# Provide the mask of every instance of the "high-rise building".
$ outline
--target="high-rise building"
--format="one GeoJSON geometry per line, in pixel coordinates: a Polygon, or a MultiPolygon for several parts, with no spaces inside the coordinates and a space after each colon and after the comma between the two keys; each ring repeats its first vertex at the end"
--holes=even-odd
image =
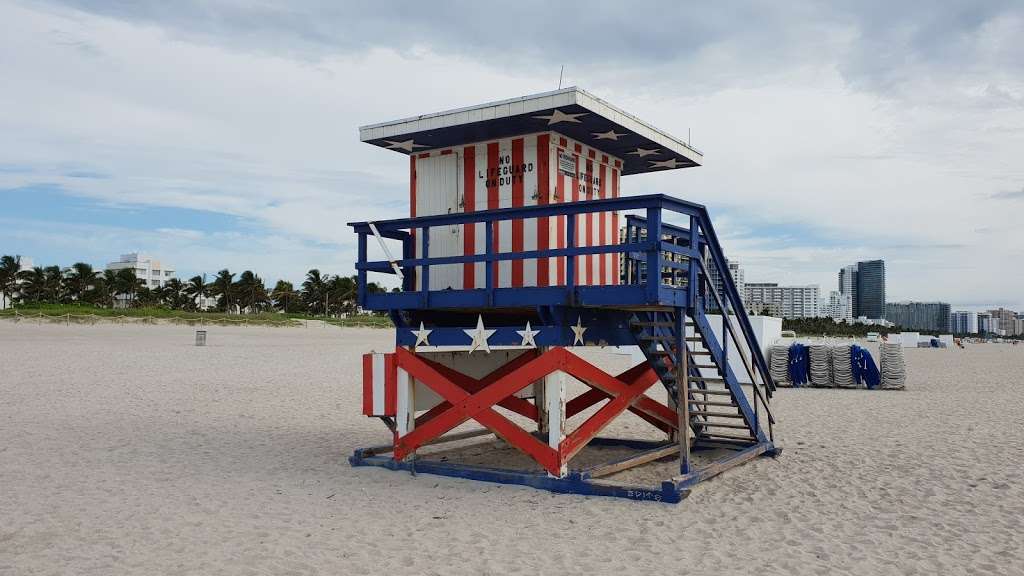
{"type": "Polygon", "coordinates": [[[799,318],[816,317],[818,313],[819,285],[797,286],[780,286],[775,283],[745,283],[746,298],[745,302],[749,310],[756,312],[764,310],[773,315],[777,315],[786,318],[799,318]]]}
{"type": "Polygon", "coordinates": [[[1015,326],[1017,317],[1016,313],[1001,307],[1000,308],[988,311],[992,318],[998,321],[998,328],[1004,331],[1002,335],[1009,336],[1017,335],[1016,334],[1015,326]]]}
{"type": "Polygon", "coordinates": [[[850,265],[844,267],[839,270],[839,279],[838,286],[840,294],[848,296],[851,300],[851,314],[854,318],[858,316],[856,308],[857,296],[857,265],[850,265]]]}
{"type": "Polygon", "coordinates": [[[946,333],[950,331],[950,305],[942,302],[901,302],[897,303],[886,303],[884,318],[905,329],[946,333]]]}
{"type": "Polygon", "coordinates": [[[173,277],[175,270],[170,266],[162,263],[149,256],[137,253],[122,254],[118,261],[109,263],[105,269],[110,270],[133,269],[137,278],[143,281],[146,287],[152,289],[163,286],[165,282],[173,277]]]}
{"type": "MultiPolygon", "coordinates": [[[[728,271],[741,298],[745,303],[745,273],[737,261],[726,259],[728,271]]],[[[710,279],[716,290],[719,294],[723,294],[724,287],[722,275],[718,271],[717,267],[711,266],[709,272],[710,279]]]]}
{"type": "Polygon", "coordinates": [[[856,316],[864,316],[871,319],[877,319],[886,318],[885,273],[884,260],[873,260],[857,262],[856,289],[854,311],[856,316]]]}
{"type": "Polygon", "coordinates": [[[951,313],[950,318],[950,331],[955,334],[977,334],[979,330],[978,321],[978,313],[970,311],[956,311],[951,313]]]}
{"type": "Polygon", "coordinates": [[[978,326],[978,333],[984,335],[994,333],[997,327],[998,321],[993,321],[993,318],[989,312],[977,312],[978,326]]]}
{"type": "Polygon", "coordinates": [[[854,317],[853,312],[853,299],[851,294],[838,291],[830,291],[829,298],[824,307],[824,315],[831,318],[837,322],[841,321],[852,322],[854,317]]]}

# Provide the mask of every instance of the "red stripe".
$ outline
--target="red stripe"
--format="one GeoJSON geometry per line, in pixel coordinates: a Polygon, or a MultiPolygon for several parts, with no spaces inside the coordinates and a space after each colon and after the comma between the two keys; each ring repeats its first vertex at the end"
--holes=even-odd
{"type": "MultiPolygon", "coordinates": [[[[523,182],[525,170],[521,170],[524,163],[524,142],[522,138],[512,139],[512,162],[510,173],[512,181],[512,207],[522,207],[524,203],[524,187],[523,182]]],[[[512,252],[518,253],[523,251],[524,241],[524,219],[514,219],[512,223],[512,252]]],[[[513,260],[511,264],[511,287],[523,287],[523,260],[513,260]]]]}
{"type": "MultiPolygon", "coordinates": [[[[613,253],[612,264],[613,264],[612,277],[612,285],[618,285],[620,280],[620,253],[613,253]]],[[[612,243],[617,245],[620,241],[619,235],[618,216],[618,212],[613,212],[612,227],[612,243]]],[[[618,169],[612,169],[611,174],[612,198],[618,198],[618,169]]],[[[618,159],[615,164],[619,164],[618,159]]]]}
{"type": "MultiPolygon", "coordinates": [[[[474,146],[466,146],[463,151],[464,167],[463,200],[465,213],[475,212],[475,199],[476,169],[475,165],[476,155],[474,146]]],[[[463,231],[463,255],[474,255],[476,250],[475,243],[476,224],[466,224],[463,231]]],[[[475,264],[465,262],[463,272],[463,289],[475,289],[475,264]]]]}
{"type": "MultiPolygon", "coordinates": [[[[492,142],[487,145],[488,162],[487,173],[487,179],[490,184],[487,188],[488,198],[488,210],[499,209],[499,191],[497,174],[499,154],[499,142],[492,142]]],[[[492,228],[493,235],[492,242],[492,250],[496,255],[499,251],[499,227],[496,222],[492,228]]],[[[492,263],[493,269],[493,276],[495,288],[499,285],[499,272],[498,261],[492,263]]]]}
{"type": "Polygon", "coordinates": [[[372,365],[372,353],[363,354],[362,360],[363,392],[363,414],[367,416],[373,416],[373,385],[372,378],[373,374],[372,365]]]}
{"type": "Polygon", "coordinates": [[[559,144],[561,147],[566,148],[567,146],[567,142],[566,138],[563,137],[559,139],[559,144]]]}
{"type": "Polygon", "coordinates": [[[425,153],[422,153],[417,156],[420,158],[427,158],[431,155],[430,154],[429,152],[425,153]]]}
{"type": "MultiPolygon", "coordinates": [[[[586,179],[585,183],[587,200],[593,200],[593,162],[587,159],[586,164],[586,179]]],[[[595,255],[586,255],[586,285],[594,285],[594,266],[593,266],[595,255]]],[[[591,212],[586,214],[587,222],[587,246],[594,246],[594,213],[591,212]]],[[[593,157],[595,151],[591,150],[589,155],[593,157]]]]}
{"type": "MultiPolygon", "coordinates": [[[[549,159],[550,151],[549,146],[550,134],[540,134],[537,140],[537,154],[538,204],[545,205],[549,203],[549,159]]],[[[537,250],[545,250],[549,248],[549,217],[542,217],[537,219],[537,250]]],[[[537,263],[537,286],[548,286],[550,282],[549,275],[549,258],[540,258],[537,263]]]]}
{"type": "MultiPolygon", "coordinates": [[[[557,217],[556,224],[557,228],[556,233],[556,247],[560,249],[565,248],[566,244],[566,217],[562,215],[557,217]]],[[[561,170],[558,170],[556,178],[556,203],[565,203],[565,176],[561,170]]],[[[556,279],[557,285],[561,286],[565,285],[565,272],[566,260],[564,256],[561,256],[556,259],[556,279]]],[[[558,148],[557,153],[563,153],[564,149],[558,148]]],[[[564,138],[561,140],[564,147],[564,138]]]]}
{"type": "Polygon", "coordinates": [[[385,354],[384,369],[384,407],[385,415],[392,416],[397,414],[397,373],[394,353],[385,354]]]}
{"type": "MultiPolygon", "coordinates": [[[[599,223],[599,242],[601,246],[608,245],[607,226],[608,212],[603,212],[598,214],[599,223]]],[[[596,256],[599,260],[599,265],[600,285],[607,285],[607,264],[608,258],[604,253],[596,256]]],[[[605,183],[606,167],[604,163],[599,166],[599,199],[605,199],[606,195],[606,181],[605,183]]]]}
{"type": "Polygon", "coordinates": [[[451,149],[447,149],[440,152],[440,155],[448,155],[452,154],[452,150],[451,149]]]}
{"type": "Polygon", "coordinates": [[[591,160],[592,159],[596,158],[596,151],[593,149],[588,149],[588,156],[591,160]]]}

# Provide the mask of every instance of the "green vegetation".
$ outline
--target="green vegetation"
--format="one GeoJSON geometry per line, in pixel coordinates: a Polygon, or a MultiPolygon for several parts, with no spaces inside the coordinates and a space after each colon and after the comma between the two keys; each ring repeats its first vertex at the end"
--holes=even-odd
{"type": "Polygon", "coordinates": [[[246,314],[230,314],[215,312],[176,310],[160,307],[140,307],[125,309],[100,308],[88,305],[70,304],[20,304],[13,308],[0,311],[0,318],[20,317],[31,320],[37,319],[55,321],[88,322],[104,319],[109,320],[142,321],[166,321],[201,324],[234,324],[282,326],[286,325],[301,326],[303,321],[312,320],[338,326],[382,327],[387,328],[391,326],[391,321],[384,315],[359,315],[342,318],[334,318],[301,314],[269,312],[246,314]]]}
{"type": "MultiPolygon", "coordinates": [[[[309,271],[299,290],[283,279],[270,291],[258,275],[248,269],[237,276],[227,269],[220,270],[209,283],[204,276],[195,276],[184,282],[176,278],[169,279],[160,287],[148,287],[143,279],[137,278],[133,269],[95,271],[91,265],[79,262],[66,269],[51,266],[20,270],[20,256],[0,256],[0,294],[6,302],[14,302],[14,307],[0,313],[4,315],[87,316],[190,320],[209,322],[237,322],[281,324],[304,319],[316,319],[339,325],[391,325],[387,317],[362,315],[352,317],[358,310],[355,302],[357,287],[356,277],[322,274],[317,268],[309,271]],[[202,309],[203,301],[216,297],[212,311],[202,309]]],[[[384,291],[378,284],[370,283],[367,288],[371,293],[384,291]]]]}
{"type": "Polygon", "coordinates": [[[799,336],[832,336],[855,337],[866,337],[868,332],[875,332],[881,334],[890,334],[902,332],[902,328],[897,326],[887,327],[876,325],[838,323],[830,318],[803,318],[799,319],[783,319],[783,330],[792,330],[799,336]]]}

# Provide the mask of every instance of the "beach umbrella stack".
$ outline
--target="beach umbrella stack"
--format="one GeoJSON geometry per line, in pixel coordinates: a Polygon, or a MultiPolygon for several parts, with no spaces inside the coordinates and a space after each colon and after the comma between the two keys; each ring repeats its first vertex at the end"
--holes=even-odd
{"type": "Polygon", "coordinates": [[[829,387],[833,386],[832,368],[832,355],[829,346],[822,344],[810,344],[809,349],[810,377],[810,384],[815,387],[829,387]]]}
{"type": "Polygon", "coordinates": [[[885,389],[904,389],[906,376],[904,358],[901,344],[896,343],[880,343],[880,365],[881,379],[880,388],[885,389]]]}
{"type": "Polygon", "coordinates": [[[853,378],[851,359],[851,345],[847,344],[842,344],[832,347],[831,352],[831,356],[833,371],[833,378],[835,386],[845,388],[852,388],[857,386],[853,378]]]}
{"type": "Polygon", "coordinates": [[[774,345],[769,348],[769,372],[776,385],[787,386],[792,384],[789,376],[789,346],[785,345],[774,345]]]}

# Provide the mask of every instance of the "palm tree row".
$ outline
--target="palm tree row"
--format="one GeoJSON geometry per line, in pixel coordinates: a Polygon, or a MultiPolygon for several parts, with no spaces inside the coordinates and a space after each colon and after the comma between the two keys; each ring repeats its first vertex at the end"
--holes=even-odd
{"type": "MultiPolygon", "coordinates": [[[[280,280],[269,292],[261,277],[248,269],[237,276],[227,269],[219,271],[209,283],[204,276],[195,276],[185,282],[173,277],[159,287],[148,288],[143,279],[137,278],[133,269],[95,271],[91,265],[79,262],[64,270],[57,266],[39,267],[22,270],[18,256],[1,256],[0,261],[0,293],[6,302],[29,304],[60,304],[75,303],[106,307],[128,307],[159,306],[174,310],[200,310],[209,308],[208,301],[215,297],[217,311],[235,313],[256,313],[272,310],[291,313],[307,313],[317,315],[335,315],[355,311],[356,277],[323,275],[318,269],[309,270],[300,289],[296,289],[291,282],[280,280]]],[[[369,283],[368,290],[372,292],[384,291],[377,284],[369,283]]]]}

